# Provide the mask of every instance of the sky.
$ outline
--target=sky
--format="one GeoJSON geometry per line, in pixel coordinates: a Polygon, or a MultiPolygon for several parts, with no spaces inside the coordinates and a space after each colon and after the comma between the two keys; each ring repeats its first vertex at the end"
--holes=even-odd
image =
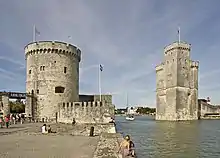
{"type": "Polygon", "coordinates": [[[101,74],[101,85],[102,93],[113,94],[113,103],[118,107],[125,107],[127,94],[129,105],[143,105],[151,107],[156,107],[156,84],[155,79],[156,77],[155,66],[161,62],[163,58],[163,50],[166,45],[178,40],[177,30],[180,25],[181,31],[181,40],[192,44],[191,55],[191,59],[200,61],[199,74],[199,97],[202,98],[210,97],[213,104],[220,104],[220,84],[218,80],[220,73],[219,61],[220,57],[220,11],[218,7],[220,6],[220,1],[216,0],[209,1],[205,0],[174,0],[168,0],[164,1],[158,0],[101,0],[30,0],[14,0],[8,1],[0,0],[0,91],[8,91],[25,92],[26,65],[24,57],[24,48],[33,38],[33,26],[35,25],[40,34],[37,38],[37,40],[61,41],[68,42],[80,48],[82,52],[82,60],[80,63],[80,94],[99,94],[98,78],[99,64],[102,64],[104,69],[101,74]]]}

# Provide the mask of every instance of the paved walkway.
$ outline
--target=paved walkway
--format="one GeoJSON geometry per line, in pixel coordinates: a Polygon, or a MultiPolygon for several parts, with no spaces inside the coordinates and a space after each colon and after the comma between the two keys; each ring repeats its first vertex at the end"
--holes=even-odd
{"type": "Polygon", "coordinates": [[[31,124],[13,125],[8,129],[0,129],[0,141],[1,145],[0,152],[0,157],[3,158],[92,158],[98,143],[98,137],[86,137],[80,136],[62,135],[56,134],[42,135],[40,132],[40,127],[43,123],[35,123],[31,124]],[[1,135],[2,132],[5,135],[1,135]]]}

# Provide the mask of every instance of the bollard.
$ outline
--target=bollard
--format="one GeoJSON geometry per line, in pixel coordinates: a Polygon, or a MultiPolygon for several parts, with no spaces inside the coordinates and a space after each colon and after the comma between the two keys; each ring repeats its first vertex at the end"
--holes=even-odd
{"type": "Polygon", "coordinates": [[[93,125],[90,129],[90,136],[89,134],[90,137],[94,136],[94,128],[93,125]]]}

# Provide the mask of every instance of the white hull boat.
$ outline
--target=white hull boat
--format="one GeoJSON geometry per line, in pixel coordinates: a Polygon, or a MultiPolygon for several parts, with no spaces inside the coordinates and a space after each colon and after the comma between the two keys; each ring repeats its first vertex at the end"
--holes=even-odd
{"type": "Polygon", "coordinates": [[[131,121],[135,120],[135,118],[133,117],[126,117],[126,120],[131,121]]]}

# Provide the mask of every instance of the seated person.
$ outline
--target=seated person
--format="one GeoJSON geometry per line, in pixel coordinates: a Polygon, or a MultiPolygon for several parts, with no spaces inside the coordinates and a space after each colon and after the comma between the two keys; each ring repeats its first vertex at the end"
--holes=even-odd
{"type": "Polygon", "coordinates": [[[129,155],[132,155],[130,156],[135,157],[135,146],[132,140],[130,140],[129,145],[129,155]]]}
{"type": "Polygon", "coordinates": [[[48,133],[52,133],[50,125],[48,125],[48,130],[47,128],[48,132],[48,133]]]}
{"type": "Polygon", "coordinates": [[[135,157],[135,153],[133,140],[132,142],[129,135],[126,135],[124,139],[121,143],[119,148],[119,152],[121,149],[121,152],[123,156],[123,157],[130,156],[135,157]]]}
{"type": "Polygon", "coordinates": [[[129,150],[130,146],[129,142],[130,138],[129,135],[127,135],[123,138],[125,139],[120,143],[119,150],[118,152],[122,152],[121,153],[123,156],[124,157],[129,155],[129,150]]]}
{"type": "Polygon", "coordinates": [[[48,133],[56,133],[54,130],[53,132],[51,128],[49,124],[48,126],[48,133]]]}
{"type": "Polygon", "coordinates": [[[49,133],[48,132],[46,128],[46,124],[44,124],[41,128],[42,135],[43,134],[49,133]]]}

